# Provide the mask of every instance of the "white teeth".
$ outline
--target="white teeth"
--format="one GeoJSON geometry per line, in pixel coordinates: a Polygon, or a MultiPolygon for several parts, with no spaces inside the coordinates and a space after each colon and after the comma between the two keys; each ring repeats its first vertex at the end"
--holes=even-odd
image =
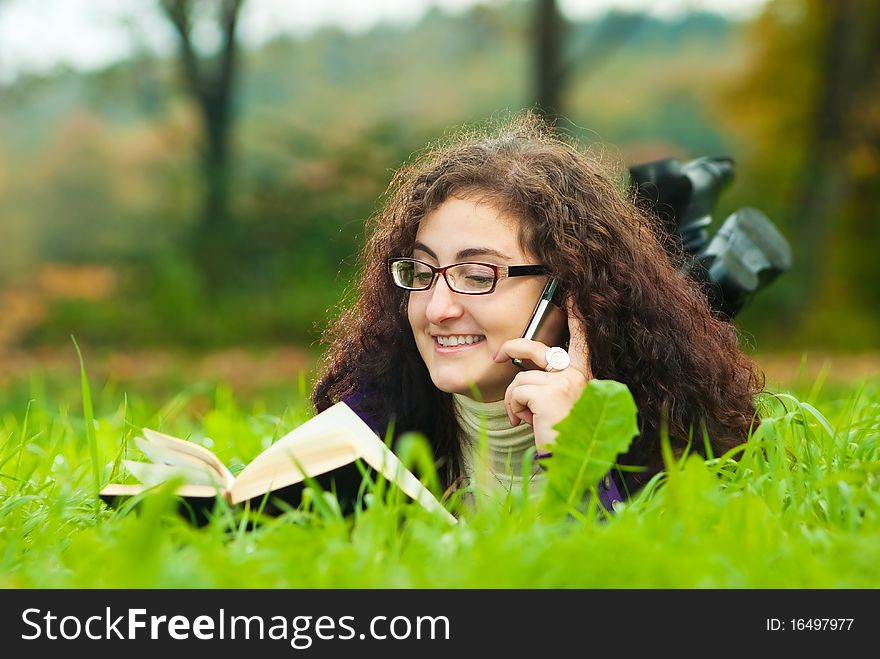
{"type": "Polygon", "coordinates": [[[484,337],[479,335],[465,335],[463,336],[437,336],[435,337],[441,346],[449,347],[458,345],[478,343],[483,340],[484,337]]]}

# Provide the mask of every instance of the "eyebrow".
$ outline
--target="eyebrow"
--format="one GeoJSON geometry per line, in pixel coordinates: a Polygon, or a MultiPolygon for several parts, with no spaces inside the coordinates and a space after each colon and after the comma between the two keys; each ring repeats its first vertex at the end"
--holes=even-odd
{"type": "MultiPolygon", "coordinates": [[[[511,261],[509,256],[492,248],[486,247],[477,247],[460,250],[455,257],[455,261],[486,255],[497,257],[506,261],[511,261]]],[[[434,259],[440,261],[434,251],[424,244],[419,241],[415,242],[413,251],[418,250],[423,251],[434,259]]]]}

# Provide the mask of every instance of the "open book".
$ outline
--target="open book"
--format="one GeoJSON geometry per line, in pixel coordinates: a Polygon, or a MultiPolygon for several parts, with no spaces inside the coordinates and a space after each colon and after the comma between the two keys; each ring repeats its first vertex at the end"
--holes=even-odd
{"type": "Polygon", "coordinates": [[[190,502],[202,499],[210,501],[220,495],[233,505],[262,497],[270,492],[301,488],[306,475],[315,478],[322,487],[345,481],[351,495],[351,486],[358,487],[362,479],[355,462],[358,458],[430,511],[438,513],[455,524],[455,519],[431,493],[400,461],[359,416],[344,403],[337,403],[288,433],[257,456],[235,477],[210,450],[199,445],[145,428],[142,436],[135,439],[136,444],[152,462],[124,461],[126,468],[141,484],[109,484],[99,494],[106,501],[134,495],[174,478],[184,481],[175,493],[190,502]]]}

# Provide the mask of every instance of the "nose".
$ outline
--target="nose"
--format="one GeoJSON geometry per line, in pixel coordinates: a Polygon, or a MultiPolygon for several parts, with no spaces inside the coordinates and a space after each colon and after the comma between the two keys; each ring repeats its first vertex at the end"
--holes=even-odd
{"type": "Polygon", "coordinates": [[[434,286],[426,293],[431,296],[426,309],[426,315],[429,322],[433,324],[438,325],[447,320],[459,317],[463,314],[463,307],[460,301],[460,296],[449,289],[444,277],[439,276],[434,286]]]}

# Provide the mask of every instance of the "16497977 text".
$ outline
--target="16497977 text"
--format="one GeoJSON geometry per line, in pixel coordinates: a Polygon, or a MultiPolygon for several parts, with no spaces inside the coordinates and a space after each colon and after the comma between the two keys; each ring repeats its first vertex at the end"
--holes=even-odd
{"type": "Polygon", "coordinates": [[[786,619],[772,618],[767,618],[765,622],[765,629],[768,631],[848,631],[852,630],[854,622],[854,618],[820,618],[790,618],[786,619]]]}

